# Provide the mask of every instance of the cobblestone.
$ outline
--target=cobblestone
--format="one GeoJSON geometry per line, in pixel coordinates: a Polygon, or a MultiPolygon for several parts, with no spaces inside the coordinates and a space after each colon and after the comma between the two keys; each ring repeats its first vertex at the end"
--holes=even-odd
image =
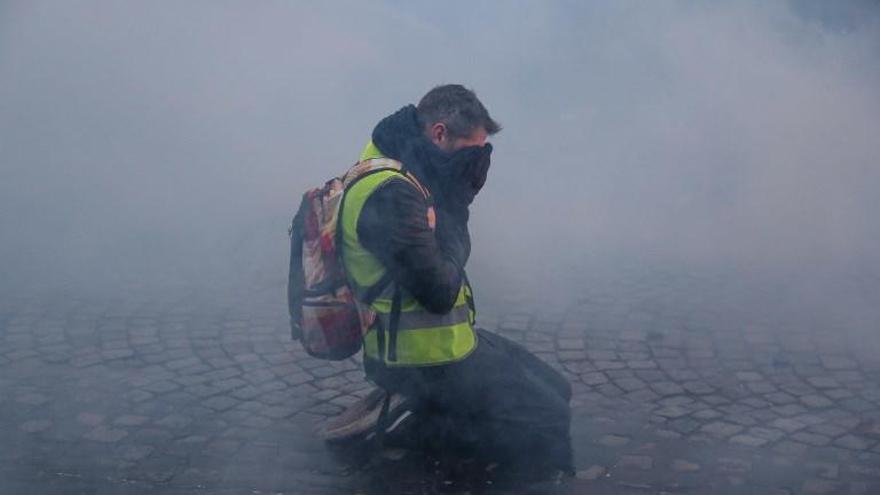
{"type": "Polygon", "coordinates": [[[53,425],[52,421],[48,420],[30,420],[21,424],[19,427],[20,430],[27,433],[33,433],[40,432],[44,431],[48,429],[53,425]]]}
{"type": "Polygon", "coordinates": [[[606,446],[613,447],[620,447],[625,445],[629,443],[630,439],[626,437],[618,435],[606,435],[599,439],[598,443],[606,446]]]}
{"type": "Polygon", "coordinates": [[[810,445],[817,446],[823,446],[828,444],[832,439],[822,435],[805,432],[797,432],[792,435],[791,438],[796,441],[810,445]]]}
{"type": "Polygon", "coordinates": [[[605,475],[606,470],[603,466],[593,465],[586,469],[578,471],[576,474],[576,478],[582,480],[588,480],[590,481],[595,480],[605,475]]]}
{"type": "Polygon", "coordinates": [[[77,421],[83,424],[91,426],[96,426],[104,421],[104,415],[93,413],[88,412],[84,412],[77,415],[77,421]]]}
{"type": "Polygon", "coordinates": [[[715,421],[702,427],[701,430],[712,435],[722,437],[727,437],[735,434],[743,429],[743,427],[735,424],[715,421]]]}
{"type": "Polygon", "coordinates": [[[823,408],[832,406],[833,402],[826,398],[819,395],[807,395],[800,397],[800,401],[806,406],[812,408],[823,408]]]}
{"type": "Polygon", "coordinates": [[[866,450],[877,442],[853,435],[845,435],[835,440],[833,444],[840,447],[848,449],[861,451],[866,450]]]}
{"type": "MultiPolygon", "coordinates": [[[[357,359],[331,363],[308,357],[287,335],[285,309],[267,300],[250,307],[234,302],[212,309],[211,302],[173,304],[116,304],[81,301],[56,307],[38,299],[26,306],[0,299],[0,392],[11,400],[0,402],[0,438],[14,449],[0,449],[0,478],[12,476],[35,485],[46,482],[45,473],[69,472],[68,482],[127,480],[110,487],[71,487],[70,493],[196,493],[200,492],[365,493],[419,492],[411,489],[376,491],[370,488],[420,471],[419,462],[402,459],[379,479],[340,460],[314,434],[317,426],[370,391],[357,359]],[[323,485],[313,491],[302,480],[323,485]]],[[[593,294],[561,316],[524,311],[495,327],[566,372],[573,382],[573,430],[576,473],[572,493],[673,493],[880,493],[880,364],[862,358],[840,338],[824,339],[821,325],[782,325],[730,297],[716,297],[713,285],[689,302],[682,294],[663,303],[664,287],[647,288],[643,299],[621,293],[593,294]],[[700,301],[717,298],[718,308],[700,301]]]]}
{"type": "Polygon", "coordinates": [[[125,430],[109,428],[99,426],[84,435],[84,438],[98,442],[113,443],[117,442],[127,436],[128,434],[125,430]]]}
{"type": "Polygon", "coordinates": [[[653,460],[650,456],[636,455],[622,455],[615,467],[623,469],[632,468],[643,470],[650,470],[653,466],[653,460]]]}
{"type": "Polygon", "coordinates": [[[672,461],[671,468],[673,471],[680,472],[693,472],[701,470],[701,465],[697,463],[684,460],[680,459],[676,459],[672,461]]]}
{"type": "Polygon", "coordinates": [[[749,435],[745,435],[741,434],[739,435],[735,435],[729,439],[733,443],[744,445],[751,447],[758,447],[768,443],[767,439],[755,436],[749,435]]]}
{"type": "Polygon", "coordinates": [[[803,492],[807,494],[824,494],[833,493],[839,490],[840,484],[836,482],[818,479],[811,479],[803,483],[803,492]]]}

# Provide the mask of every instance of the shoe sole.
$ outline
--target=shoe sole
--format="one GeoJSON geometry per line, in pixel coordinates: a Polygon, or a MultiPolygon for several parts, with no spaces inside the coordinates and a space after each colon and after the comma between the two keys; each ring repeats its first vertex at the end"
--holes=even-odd
{"type": "MultiPolygon", "coordinates": [[[[330,442],[350,439],[370,432],[376,429],[384,400],[384,391],[371,397],[368,395],[362,403],[355,404],[352,408],[348,409],[338,416],[329,420],[320,433],[323,440],[330,442]]],[[[405,400],[398,394],[392,394],[389,406],[389,414],[393,414],[405,400]]]]}

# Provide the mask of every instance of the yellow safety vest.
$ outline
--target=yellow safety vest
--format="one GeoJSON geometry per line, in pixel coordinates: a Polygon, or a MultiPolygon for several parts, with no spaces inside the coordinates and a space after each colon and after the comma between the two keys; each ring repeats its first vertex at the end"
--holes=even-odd
{"type": "MultiPolygon", "coordinates": [[[[424,308],[406,289],[393,282],[387,284],[368,306],[376,315],[376,319],[364,336],[364,351],[366,358],[384,362],[385,366],[426,366],[444,364],[463,359],[475,349],[477,340],[473,327],[475,316],[471,289],[465,277],[452,310],[444,314],[433,313],[424,308]],[[388,332],[393,327],[395,296],[397,290],[398,308],[396,336],[388,332]]],[[[372,193],[387,180],[403,177],[426,194],[425,188],[410,176],[401,174],[400,163],[385,157],[371,141],[362,153],[360,164],[370,167],[371,171],[353,181],[345,190],[340,220],[342,226],[340,234],[342,259],[352,290],[359,301],[364,302],[370,289],[386,277],[387,270],[381,262],[361,244],[357,232],[358,221],[364,205],[372,193]]]]}

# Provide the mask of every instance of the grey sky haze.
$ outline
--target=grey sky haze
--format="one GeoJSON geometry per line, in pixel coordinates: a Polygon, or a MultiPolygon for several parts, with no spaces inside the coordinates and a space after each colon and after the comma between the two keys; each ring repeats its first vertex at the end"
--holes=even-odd
{"type": "Polygon", "coordinates": [[[875,215],[880,195],[880,31],[877,3],[871,2],[665,2],[454,2],[440,9],[428,2],[119,2],[2,2],[0,6],[0,257],[5,289],[73,287],[111,290],[118,283],[277,284],[283,279],[287,253],[285,229],[302,190],[342,171],[356,159],[377,120],[445,81],[472,87],[506,129],[498,136],[489,183],[474,205],[472,271],[484,280],[524,270],[549,277],[587,258],[652,256],[696,262],[799,267],[858,265],[877,272],[880,225],[875,215]]]}

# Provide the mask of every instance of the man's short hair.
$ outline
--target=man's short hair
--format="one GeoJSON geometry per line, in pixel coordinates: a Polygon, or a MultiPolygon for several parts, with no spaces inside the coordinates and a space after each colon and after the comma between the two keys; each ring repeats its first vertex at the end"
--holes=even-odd
{"type": "Polygon", "coordinates": [[[445,124],[447,129],[451,136],[461,138],[470,136],[476,128],[482,127],[489,135],[493,135],[501,130],[500,124],[493,120],[474,92],[457,83],[434,87],[420,101],[417,106],[418,115],[421,126],[425,128],[439,122],[445,124]]]}

